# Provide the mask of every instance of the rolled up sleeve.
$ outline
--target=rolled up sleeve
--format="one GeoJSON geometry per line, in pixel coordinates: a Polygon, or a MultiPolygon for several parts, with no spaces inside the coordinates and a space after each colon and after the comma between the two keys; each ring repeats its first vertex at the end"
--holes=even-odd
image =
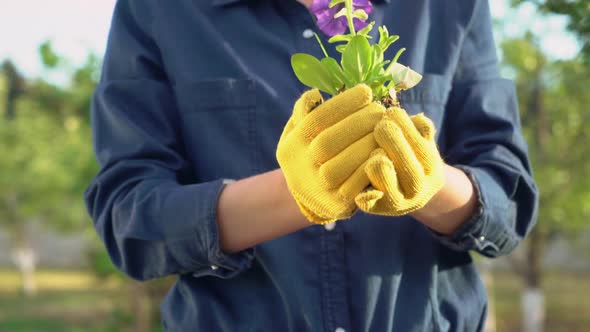
{"type": "Polygon", "coordinates": [[[149,6],[140,2],[121,0],[116,3],[101,80],[93,96],[91,111],[94,149],[101,170],[85,191],[85,201],[98,233],[104,243],[113,263],[123,272],[136,279],[143,280],[174,274],[192,273],[196,276],[212,275],[223,278],[232,277],[249,267],[254,256],[254,248],[230,255],[223,253],[220,247],[216,216],[217,201],[224,186],[223,179],[199,183],[191,183],[190,168],[184,155],[180,132],[179,117],[174,95],[162,67],[157,46],[151,38],[149,6]]]}
{"type": "Polygon", "coordinates": [[[478,2],[465,38],[449,101],[447,105],[445,121],[446,148],[443,157],[447,163],[465,171],[473,183],[478,197],[478,207],[476,213],[453,234],[449,236],[434,234],[442,243],[453,249],[461,251],[475,250],[489,257],[494,257],[510,253],[528,233],[535,223],[538,205],[538,191],[533,178],[526,145],[522,133],[514,86],[512,82],[498,77],[497,61],[488,2],[483,0],[478,2]]]}

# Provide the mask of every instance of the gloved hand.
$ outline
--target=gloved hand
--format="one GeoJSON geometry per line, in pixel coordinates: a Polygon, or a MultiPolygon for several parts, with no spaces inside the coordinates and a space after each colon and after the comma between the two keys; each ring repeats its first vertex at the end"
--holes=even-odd
{"type": "Polygon", "coordinates": [[[435,140],[435,127],[431,120],[421,113],[411,117],[401,108],[394,107],[387,110],[386,115],[376,127],[374,133],[376,140],[381,148],[374,151],[366,164],[365,169],[373,187],[359,194],[355,200],[358,207],[368,213],[392,216],[397,216],[406,214],[421,208],[443,187],[445,181],[444,174],[444,163],[437,148],[435,140]]]}
{"type": "Polygon", "coordinates": [[[378,147],[373,132],[376,125],[383,117],[385,110],[380,104],[373,103],[371,89],[365,85],[358,85],[324,102],[318,90],[306,91],[295,104],[292,116],[286,124],[278,144],[276,155],[290,191],[297,202],[303,214],[313,223],[325,224],[340,219],[350,218],[356,209],[355,197],[370,185],[365,169],[365,164],[371,153],[378,147]]]}

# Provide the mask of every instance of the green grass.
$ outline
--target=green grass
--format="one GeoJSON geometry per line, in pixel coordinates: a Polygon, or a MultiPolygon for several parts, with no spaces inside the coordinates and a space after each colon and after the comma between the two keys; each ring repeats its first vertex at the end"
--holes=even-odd
{"type": "Polygon", "coordinates": [[[118,291],[99,289],[77,290],[41,291],[35,296],[29,298],[17,293],[0,294],[0,331],[22,332],[27,331],[104,331],[109,329],[109,325],[116,323],[110,317],[120,309],[119,303],[125,303],[124,294],[118,291]]]}
{"type": "MultiPolygon", "coordinates": [[[[85,271],[51,270],[44,269],[36,272],[35,277],[39,291],[54,290],[84,290],[96,287],[99,284],[101,288],[114,289],[120,286],[121,282],[115,279],[111,279],[106,282],[102,280],[97,280],[92,274],[85,271]]],[[[16,270],[10,269],[0,269],[0,292],[5,293],[13,293],[18,292],[21,285],[20,275],[16,270]]]]}
{"type": "MultiPolygon", "coordinates": [[[[57,271],[43,270],[36,275],[40,290],[36,296],[27,298],[18,291],[20,283],[18,274],[13,270],[0,270],[0,331],[15,332],[112,332],[127,331],[121,327],[127,325],[132,320],[127,310],[128,293],[121,281],[111,280],[107,282],[95,279],[90,273],[79,271],[57,271]]],[[[551,272],[546,275],[544,282],[547,310],[546,331],[557,332],[565,331],[572,332],[590,330],[590,301],[585,298],[590,295],[590,274],[580,274],[551,272]]],[[[495,303],[497,332],[520,332],[520,302],[521,280],[515,274],[497,271],[494,275],[494,288],[492,292],[495,303]]]]}
{"type": "Polygon", "coordinates": [[[54,332],[61,331],[68,332],[87,331],[92,332],[121,331],[117,326],[126,320],[124,310],[126,293],[123,289],[122,283],[115,280],[106,282],[95,279],[90,273],[79,271],[57,271],[45,270],[41,271],[35,276],[38,283],[38,293],[32,297],[26,297],[19,291],[20,287],[19,275],[14,270],[0,270],[0,331],[21,332],[54,332]]]}
{"type": "MultiPolygon", "coordinates": [[[[546,320],[545,331],[558,332],[590,331],[590,302],[587,298],[590,294],[590,274],[581,274],[553,271],[546,273],[543,282],[543,288],[545,292],[546,314],[546,320]]],[[[516,332],[521,331],[521,315],[520,298],[522,286],[522,280],[514,274],[505,272],[495,272],[494,277],[494,288],[492,292],[495,302],[497,331],[516,332]]]]}

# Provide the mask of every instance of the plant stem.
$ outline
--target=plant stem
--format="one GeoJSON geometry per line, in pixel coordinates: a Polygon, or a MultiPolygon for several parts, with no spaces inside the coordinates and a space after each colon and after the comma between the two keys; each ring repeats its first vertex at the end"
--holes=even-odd
{"type": "Polygon", "coordinates": [[[406,48],[403,48],[398,51],[393,59],[389,64],[385,71],[385,72],[389,72],[393,66],[395,64],[396,64],[399,58],[404,51],[405,53],[406,48]]]}
{"type": "Polygon", "coordinates": [[[314,32],[314,35],[320,46],[326,58],[330,57],[329,56],[325,49],[323,44],[320,39],[318,35],[314,32]]]}
{"type": "Polygon", "coordinates": [[[397,63],[397,62],[402,54],[406,51],[406,48],[401,48],[396,54],[393,60],[392,59],[392,64],[397,63]]]}
{"type": "Polygon", "coordinates": [[[350,32],[353,36],[357,34],[356,33],[354,26],[352,12],[353,14],[353,0],[345,0],[346,14],[348,21],[349,28],[350,32]]]}

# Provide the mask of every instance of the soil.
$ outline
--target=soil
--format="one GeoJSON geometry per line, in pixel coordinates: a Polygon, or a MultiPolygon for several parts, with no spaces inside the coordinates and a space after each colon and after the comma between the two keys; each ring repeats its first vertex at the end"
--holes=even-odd
{"type": "Polygon", "coordinates": [[[378,101],[381,104],[386,108],[395,107],[400,107],[400,104],[398,100],[394,99],[390,96],[386,96],[384,97],[378,101]]]}

